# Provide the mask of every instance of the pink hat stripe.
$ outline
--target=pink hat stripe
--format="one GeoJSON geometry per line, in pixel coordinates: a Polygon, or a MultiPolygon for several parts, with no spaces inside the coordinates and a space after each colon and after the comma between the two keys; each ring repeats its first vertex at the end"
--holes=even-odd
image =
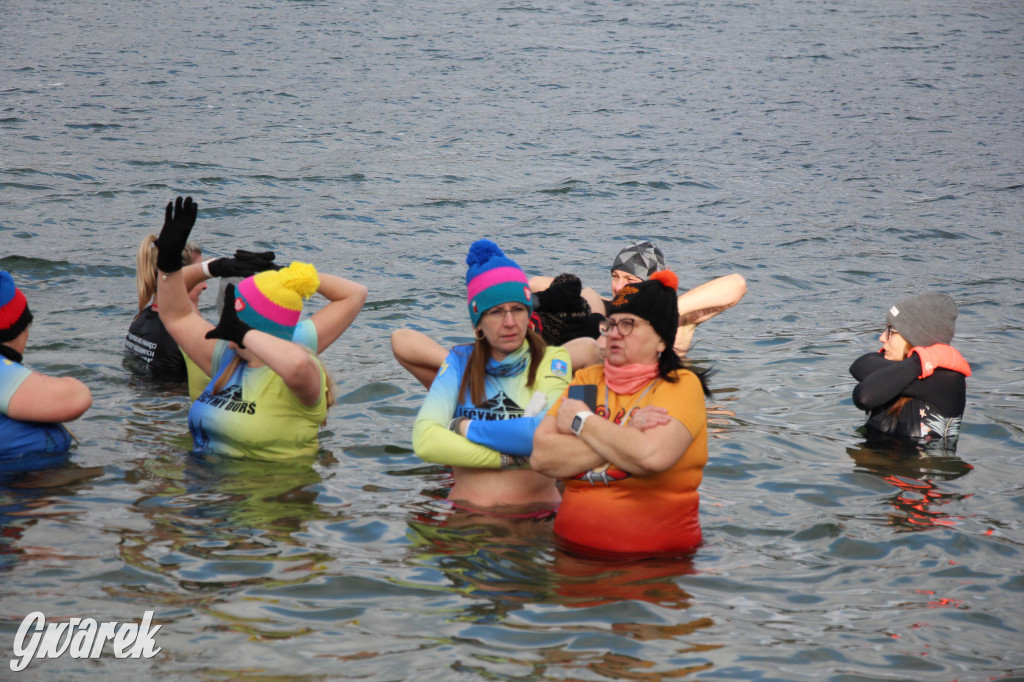
{"type": "Polygon", "coordinates": [[[252,277],[242,281],[238,286],[239,291],[244,297],[246,302],[261,316],[277,324],[288,326],[296,326],[301,311],[288,308],[280,305],[266,297],[255,284],[252,277]]]}
{"type": "Polygon", "coordinates": [[[509,266],[505,266],[488,270],[473,278],[467,285],[467,300],[471,300],[481,292],[487,288],[512,281],[520,282],[528,286],[528,279],[525,274],[521,269],[509,266]]]}

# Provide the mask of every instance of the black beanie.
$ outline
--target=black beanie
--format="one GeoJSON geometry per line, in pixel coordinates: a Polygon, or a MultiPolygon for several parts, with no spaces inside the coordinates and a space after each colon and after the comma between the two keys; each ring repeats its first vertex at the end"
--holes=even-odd
{"type": "Polygon", "coordinates": [[[608,306],[608,314],[627,313],[635,315],[651,323],[653,327],[669,349],[674,347],[678,327],[677,276],[671,270],[662,270],[653,274],[650,279],[640,283],[628,284],[620,289],[618,293],[608,306]]]}
{"type": "Polygon", "coordinates": [[[958,308],[955,302],[950,296],[935,292],[929,292],[902,300],[890,308],[886,316],[887,321],[911,346],[925,347],[937,344],[949,344],[955,333],[955,321],[958,315],[958,308]]]}

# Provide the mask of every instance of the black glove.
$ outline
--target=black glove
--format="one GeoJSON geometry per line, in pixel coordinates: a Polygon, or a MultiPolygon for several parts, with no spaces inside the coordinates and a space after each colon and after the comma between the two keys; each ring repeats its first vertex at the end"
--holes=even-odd
{"type": "Polygon", "coordinates": [[[589,314],[584,316],[574,316],[566,322],[563,331],[563,338],[568,341],[575,338],[586,337],[595,339],[600,336],[599,325],[600,321],[604,319],[603,316],[596,314],[589,314]]]}
{"type": "Polygon", "coordinates": [[[275,255],[274,251],[258,252],[252,252],[245,250],[236,250],[234,257],[227,257],[215,259],[209,263],[208,270],[213,277],[248,277],[260,272],[271,269],[278,270],[283,266],[274,263],[275,255]]]}
{"type": "Polygon", "coordinates": [[[246,333],[253,328],[240,320],[234,307],[235,295],[235,285],[229,284],[225,291],[225,302],[218,325],[204,336],[208,339],[222,339],[236,343],[240,348],[244,348],[243,339],[246,333]]]}
{"type": "Polygon", "coordinates": [[[581,312],[586,304],[581,295],[582,286],[578,277],[571,274],[560,274],[547,289],[534,294],[533,308],[546,313],[581,312]]]}
{"type": "Polygon", "coordinates": [[[196,221],[198,208],[190,196],[184,199],[179,196],[175,201],[168,203],[165,212],[165,223],[155,244],[158,249],[157,262],[157,267],[161,272],[168,273],[176,272],[182,268],[182,253],[187,243],[191,231],[196,221]]]}
{"type": "Polygon", "coordinates": [[[589,305],[586,311],[570,313],[552,313],[542,312],[538,314],[541,324],[539,331],[547,344],[552,345],[561,345],[573,339],[583,337],[596,338],[600,335],[598,325],[603,316],[589,313],[589,305]]]}

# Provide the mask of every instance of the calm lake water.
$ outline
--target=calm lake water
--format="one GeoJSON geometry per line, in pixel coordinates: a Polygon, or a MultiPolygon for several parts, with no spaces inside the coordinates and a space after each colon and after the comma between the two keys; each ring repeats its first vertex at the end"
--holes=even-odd
{"type": "Polygon", "coordinates": [[[118,3],[6,0],[0,37],[0,266],[13,272],[36,316],[25,362],[44,372],[76,376],[91,386],[95,405],[72,429],[80,441],[67,463],[0,481],[0,678],[490,680],[961,680],[1024,679],[1024,236],[1024,6],[1018,0],[662,2],[515,0],[387,3],[304,1],[118,3]],[[507,522],[449,511],[444,469],[421,463],[410,451],[411,426],[425,391],[392,360],[389,331],[410,325],[449,345],[469,340],[462,264],[470,242],[493,237],[530,273],[574,272],[607,294],[609,262],[621,246],[645,237],[661,245],[685,286],[737,271],[750,289],[743,303],[700,328],[691,357],[715,371],[710,458],[701,490],[705,544],[691,560],[585,562],[555,550],[550,523],[507,522]],[[194,236],[212,256],[256,245],[366,283],[371,298],[352,329],[323,356],[342,387],[316,461],[276,465],[191,458],[183,389],[138,382],[121,367],[123,336],[134,313],[134,249],[143,235],[160,229],[163,204],[180,193],[194,196],[202,209],[194,236]],[[928,288],[954,295],[961,307],[956,344],[974,367],[958,452],[907,460],[865,447],[847,368],[854,358],[876,348],[889,304],[928,288]],[[151,660],[41,660],[17,676],[7,668],[17,627],[34,610],[53,620],[137,621],[154,610],[161,653],[151,660]]]}

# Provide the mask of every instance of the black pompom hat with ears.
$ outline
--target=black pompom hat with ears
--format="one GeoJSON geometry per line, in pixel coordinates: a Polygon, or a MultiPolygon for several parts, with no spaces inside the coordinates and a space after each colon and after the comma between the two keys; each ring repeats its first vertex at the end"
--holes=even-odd
{"type": "Polygon", "coordinates": [[[608,314],[623,313],[630,313],[649,322],[665,343],[669,350],[674,347],[678,325],[678,310],[677,295],[678,279],[674,272],[667,270],[662,270],[653,274],[650,279],[643,282],[629,284],[621,288],[608,307],[608,314]]]}

